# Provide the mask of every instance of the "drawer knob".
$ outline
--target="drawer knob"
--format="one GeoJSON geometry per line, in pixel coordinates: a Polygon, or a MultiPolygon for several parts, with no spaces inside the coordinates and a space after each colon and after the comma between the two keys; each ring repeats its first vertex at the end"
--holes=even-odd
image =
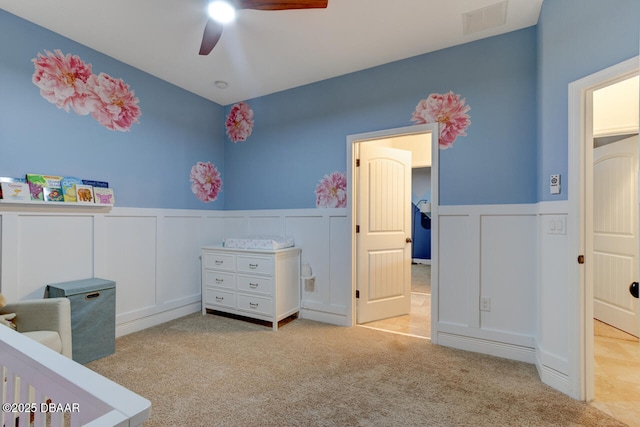
{"type": "Polygon", "coordinates": [[[257,283],[251,283],[250,281],[249,285],[250,287],[255,289],[256,288],[260,285],[257,283]]]}
{"type": "Polygon", "coordinates": [[[254,309],[258,307],[259,304],[258,303],[254,303],[250,302],[249,304],[250,308],[254,308],[254,309]]]}
{"type": "Polygon", "coordinates": [[[224,279],[217,278],[215,279],[216,283],[223,283],[224,281],[224,279]]]}
{"type": "Polygon", "coordinates": [[[223,263],[223,261],[219,260],[215,260],[215,264],[218,265],[224,264],[223,263]]]}
{"type": "Polygon", "coordinates": [[[258,266],[257,262],[256,264],[249,264],[249,268],[252,269],[256,269],[258,266]]]}
{"type": "Polygon", "coordinates": [[[215,297],[216,301],[223,301],[224,299],[224,297],[217,296],[215,297]]]}

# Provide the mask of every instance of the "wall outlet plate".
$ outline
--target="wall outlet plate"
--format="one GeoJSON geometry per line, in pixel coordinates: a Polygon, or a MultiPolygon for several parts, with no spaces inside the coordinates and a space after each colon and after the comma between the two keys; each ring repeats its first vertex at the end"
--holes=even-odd
{"type": "Polygon", "coordinates": [[[480,302],[480,309],[481,311],[490,312],[491,310],[491,298],[489,297],[481,297],[480,302]]]}

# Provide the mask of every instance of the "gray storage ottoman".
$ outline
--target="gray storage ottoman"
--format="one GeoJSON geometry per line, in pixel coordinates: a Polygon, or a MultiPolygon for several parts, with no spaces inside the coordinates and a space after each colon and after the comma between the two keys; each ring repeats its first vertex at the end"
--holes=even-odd
{"type": "Polygon", "coordinates": [[[62,297],[67,297],[71,304],[72,352],[73,361],[83,364],[106,356],[115,353],[115,282],[98,278],[85,279],[48,285],[48,294],[49,298],[62,297]]]}

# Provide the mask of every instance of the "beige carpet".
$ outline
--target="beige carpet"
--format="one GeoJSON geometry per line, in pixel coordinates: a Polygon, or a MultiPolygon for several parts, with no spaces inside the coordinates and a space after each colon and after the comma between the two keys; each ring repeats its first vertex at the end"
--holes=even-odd
{"type": "Polygon", "coordinates": [[[115,355],[92,362],[87,366],[152,401],[152,417],[144,426],[617,426],[624,425],[589,405],[574,400],[542,384],[533,365],[435,346],[427,340],[362,328],[339,327],[297,318],[275,332],[264,326],[210,314],[205,316],[198,313],[117,339],[115,355]]]}

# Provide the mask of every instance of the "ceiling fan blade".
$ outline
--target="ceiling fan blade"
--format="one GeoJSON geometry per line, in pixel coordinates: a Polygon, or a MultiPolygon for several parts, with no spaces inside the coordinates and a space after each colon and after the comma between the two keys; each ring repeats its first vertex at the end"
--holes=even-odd
{"type": "Polygon", "coordinates": [[[308,9],[317,8],[326,8],[328,4],[328,0],[235,0],[236,9],[274,10],[308,9]]]}
{"type": "Polygon", "coordinates": [[[199,53],[201,55],[208,55],[213,49],[219,40],[222,34],[223,29],[223,25],[217,22],[212,19],[208,19],[207,23],[205,27],[202,41],[199,53]]]}

